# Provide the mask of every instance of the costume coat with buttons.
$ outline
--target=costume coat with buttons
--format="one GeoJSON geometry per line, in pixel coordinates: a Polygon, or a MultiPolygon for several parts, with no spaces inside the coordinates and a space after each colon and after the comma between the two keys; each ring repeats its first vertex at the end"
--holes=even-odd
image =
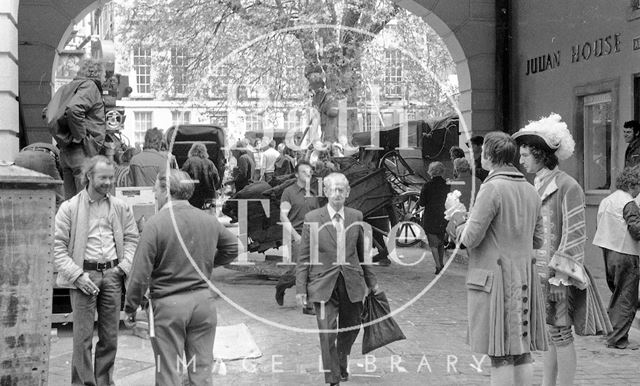
{"type": "MultiPolygon", "coordinates": [[[[546,277],[559,277],[570,289],[568,296],[570,315],[577,335],[590,335],[605,334],[611,331],[611,325],[604,305],[589,273],[584,265],[586,234],[585,209],[585,202],[583,190],[576,180],[556,167],[549,175],[544,177],[538,192],[542,201],[542,210],[544,237],[544,242],[542,247],[535,251],[538,261],[548,261],[548,271],[546,277]]],[[[548,315],[546,323],[554,325],[552,315],[548,315]]]]}
{"type": "Polygon", "coordinates": [[[468,248],[469,266],[466,283],[468,297],[469,341],[472,351],[493,356],[517,355],[536,350],[546,350],[547,344],[544,321],[544,305],[532,249],[542,247],[542,218],[540,214],[541,202],[534,188],[515,167],[505,167],[492,171],[481,186],[476,201],[466,225],[458,227],[458,240],[468,248]]]}

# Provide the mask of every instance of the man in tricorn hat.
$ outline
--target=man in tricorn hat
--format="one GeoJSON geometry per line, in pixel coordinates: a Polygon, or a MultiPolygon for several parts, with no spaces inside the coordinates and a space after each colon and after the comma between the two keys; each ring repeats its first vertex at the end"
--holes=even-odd
{"type": "Polygon", "coordinates": [[[572,325],[578,335],[588,335],[607,334],[612,328],[597,290],[584,264],[584,247],[586,239],[585,203],[583,190],[576,180],[558,168],[559,160],[566,160],[573,154],[575,143],[566,125],[557,113],[530,123],[512,136],[520,147],[520,162],[529,173],[535,173],[534,185],[542,201],[541,213],[544,225],[544,246],[534,251],[534,255],[546,300],[546,321],[551,343],[544,357],[543,385],[568,385],[573,384],[577,364],[576,353],[573,341],[572,325]]]}

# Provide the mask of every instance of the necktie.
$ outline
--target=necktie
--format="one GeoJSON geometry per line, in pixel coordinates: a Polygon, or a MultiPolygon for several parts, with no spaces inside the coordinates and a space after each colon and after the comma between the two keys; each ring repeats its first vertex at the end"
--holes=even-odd
{"type": "Polygon", "coordinates": [[[341,215],[339,213],[335,213],[333,219],[334,226],[336,229],[338,235],[340,235],[344,230],[342,219],[341,215]]]}

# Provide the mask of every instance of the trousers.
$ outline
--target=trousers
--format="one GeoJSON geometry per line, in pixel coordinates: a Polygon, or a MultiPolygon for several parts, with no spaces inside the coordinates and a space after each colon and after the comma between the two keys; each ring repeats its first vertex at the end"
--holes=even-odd
{"type": "Polygon", "coordinates": [[[60,152],[60,166],[62,170],[65,198],[68,199],[74,196],[84,188],[82,182],[82,167],[87,157],[83,148],[82,145],[70,145],[69,147],[63,148],[60,152]]]}
{"type": "MultiPolygon", "coordinates": [[[[322,330],[335,330],[360,325],[363,306],[362,302],[351,302],[347,292],[344,277],[340,273],[330,299],[325,303],[314,303],[318,328],[322,330]]],[[[348,357],[359,332],[360,328],[350,330],[320,333],[321,354],[326,383],[339,383],[341,374],[348,374],[348,357]]]]}
{"type": "Polygon", "coordinates": [[[212,291],[208,289],[201,289],[194,291],[188,291],[150,300],[154,316],[155,337],[150,338],[156,361],[156,385],[166,386],[181,385],[181,373],[187,370],[190,384],[195,386],[206,385],[212,385],[213,348],[217,318],[214,296],[212,291]]]}
{"type": "Polygon", "coordinates": [[[73,312],[73,344],[71,385],[104,386],[114,385],[113,374],[116,355],[121,300],[123,285],[123,275],[119,269],[113,268],[105,271],[87,271],[91,280],[96,284],[100,291],[97,295],[86,295],[82,291],[75,289],[70,290],[71,303],[73,312]],[[98,317],[97,325],[98,331],[98,340],[95,350],[95,368],[93,364],[91,355],[94,326],[94,316],[97,310],[98,317]]]}
{"type": "Polygon", "coordinates": [[[639,272],[639,257],[637,256],[620,253],[604,249],[603,251],[605,264],[607,284],[612,293],[608,309],[608,313],[613,329],[607,338],[607,345],[625,346],[628,342],[628,334],[634,320],[638,298],[639,272]]]}

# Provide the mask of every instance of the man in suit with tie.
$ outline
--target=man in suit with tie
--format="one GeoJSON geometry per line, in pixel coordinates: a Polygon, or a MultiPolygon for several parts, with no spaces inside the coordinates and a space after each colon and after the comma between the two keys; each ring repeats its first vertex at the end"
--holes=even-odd
{"type": "Polygon", "coordinates": [[[325,382],[334,385],[339,385],[340,381],[348,381],[348,358],[353,343],[358,335],[359,327],[350,330],[347,328],[360,325],[363,306],[363,300],[367,293],[367,288],[378,293],[375,275],[365,263],[365,234],[362,226],[363,216],[360,211],[343,206],[351,190],[347,179],[342,173],[330,173],[324,180],[324,192],[329,201],[326,206],[311,211],[306,215],[302,234],[300,257],[297,262],[296,275],[296,298],[303,307],[308,302],[314,305],[319,330],[334,330],[330,332],[320,332],[320,338],[323,367],[325,371],[325,382]]]}

